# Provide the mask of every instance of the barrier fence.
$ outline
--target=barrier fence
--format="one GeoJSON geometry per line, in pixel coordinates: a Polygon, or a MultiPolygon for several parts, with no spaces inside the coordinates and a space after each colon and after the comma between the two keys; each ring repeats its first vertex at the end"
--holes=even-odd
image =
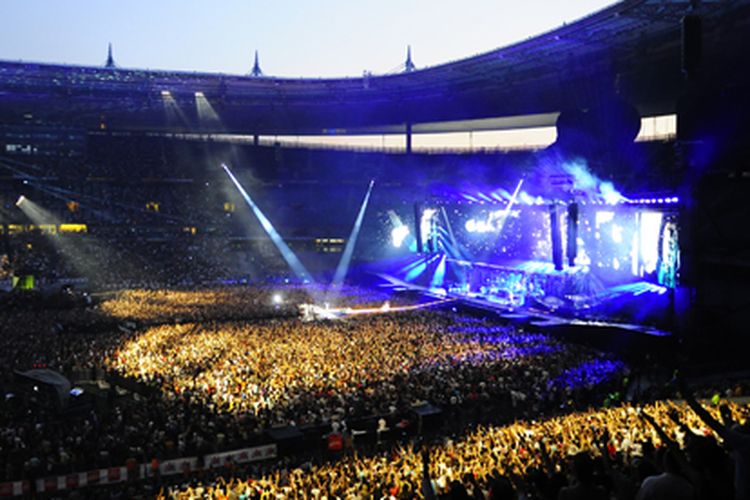
{"type": "MultiPolygon", "coordinates": [[[[108,485],[123,482],[129,479],[134,480],[155,477],[156,473],[150,463],[141,463],[133,470],[129,478],[127,466],[122,466],[99,469],[83,472],[48,477],[35,480],[35,492],[51,493],[89,486],[108,485]]],[[[201,469],[213,469],[222,467],[229,463],[234,464],[240,464],[276,458],[277,454],[277,448],[275,444],[253,447],[218,453],[209,454],[203,457],[203,465],[200,464],[197,456],[169,460],[159,463],[158,472],[159,476],[167,476],[191,472],[201,469]]],[[[31,494],[32,488],[32,482],[28,480],[0,483],[0,497],[13,497],[31,494]]]]}

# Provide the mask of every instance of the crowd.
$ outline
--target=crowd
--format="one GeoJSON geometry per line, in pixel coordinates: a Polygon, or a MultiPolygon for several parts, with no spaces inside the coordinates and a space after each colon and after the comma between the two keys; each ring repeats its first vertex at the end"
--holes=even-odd
{"type": "MultiPolygon", "coordinates": [[[[114,387],[107,388],[96,406],[70,416],[17,393],[0,401],[0,481],[123,464],[130,459],[141,462],[201,454],[263,443],[265,430],[274,425],[374,426],[373,415],[392,427],[408,419],[410,407],[423,401],[443,406],[455,419],[452,424],[538,414],[600,401],[619,384],[625,365],[586,349],[567,345],[542,335],[526,333],[461,314],[433,309],[353,318],[338,322],[304,323],[284,316],[263,320],[278,289],[247,290],[241,289],[186,292],[131,291],[117,294],[92,309],[57,310],[20,307],[2,311],[2,387],[13,387],[13,371],[45,366],[71,377],[72,381],[92,379],[92,371],[107,372],[146,390],[122,398],[114,387]],[[245,302],[246,320],[226,319],[232,305],[245,302]],[[134,327],[133,319],[147,327],[134,327]]],[[[382,294],[360,295],[346,288],[340,291],[338,305],[364,306],[379,304],[382,294]]],[[[280,292],[288,302],[320,295],[293,287],[280,292]]]]}
{"type": "Polygon", "coordinates": [[[15,234],[9,237],[9,253],[0,254],[3,263],[0,277],[34,275],[38,289],[54,286],[62,280],[80,282],[89,290],[114,290],[126,288],[151,288],[201,286],[213,285],[230,280],[259,283],[280,276],[293,276],[270,242],[260,241],[246,241],[239,245],[232,245],[227,236],[181,234],[179,226],[170,228],[168,236],[155,237],[153,241],[146,241],[148,234],[133,233],[125,236],[114,234],[62,234],[51,236],[35,232],[15,234]]]}
{"type": "Polygon", "coordinates": [[[296,285],[282,283],[277,285],[212,287],[188,290],[172,289],[132,289],[109,295],[98,305],[98,309],[105,315],[123,320],[131,320],[143,323],[170,323],[190,321],[267,318],[294,315],[298,312],[298,305],[306,303],[327,304],[332,307],[378,307],[387,302],[394,305],[413,303],[416,299],[409,297],[398,297],[388,293],[347,286],[342,286],[336,289],[316,284],[296,285]]]}
{"type": "MultiPolygon", "coordinates": [[[[444,307],[352,317],[344,320],[305,323],[289,317],[299,303],[332,299],[340,307],[378,307],[388,295],[345,287],[335,293],[311,286],[211,288],[193,291],[131,290],[105,295],[96,306],[76,309],[29,308],[13,303],[0,314],[4,388],[12,386],[12,371],[44,366],[74,377],[96,368],[147,390],[123,397],[111,386],[98,405],[69,415],[18,393],[0,400],[0,481],[205,454],[268,442],[264,431],[281,425],[344,433],[345,449],[330,461],[287,459],[277,464],[232,466],[215,476],[178,476],[177,483],[162,488],[161,496],[175,498],[502,498],[574,498],[560,492],[576,474],[609,496],[591,497],[633,499],[647,476],[668,469],[686,480],[700,498],[731,498],[731,464],[706,423],[682,403],[657,402],[640,409],[622,402],[628,368],[620,361],[592,350],[444,307]],[[443,408],[446,421],[440,433],[453,436],[423,447],[414,444],[416,421],[409,411],[425,402],[443,408]],[[380,436],[376,428],[397,429],[379,448],[391,450],[372,454],[373,448],[354,438],[361,431],[380,436]],[[689,458],[689,466],[671,455],[679,452],[689,458]]],[[[722,418],[744,423],[750,413],[748,405],[732,401],[722,418]]],[[[136,493],[151,483],[128,484],[136,493]]],[[[411,300],[391,298],[394,305],[411,300]]],[[[725,441],[738,437],[718,434],[725,441]]]]}
{"type": "Polygon", "coordinates": [[[624,365],[580,348],[575,350],[544,335],[515,332],[512,327],[485,327],[480,335],[473,323],[469,335],[454,328],[462,323],[459,315],[431,311],[360,318],[336,322],[290,323],[286,321],[252,322],[190,323],[151,327],[118,349],[108,362],[108,367],[130,377],[149,382],[171,397],[209,405],[218,411],[255,415],[263,428],[274,425],[330,423],[333,419],[351,419],[377,414],[402,413],[422,402],[454,406],[466,399],[486,404],[508,397],[519,407],[528,400],[539,412],[544,404],[558,404],[567,400],[571,393],[623,375],[624,365]]]}
{"type": "MultiPolygon", "coordinates": [[[[27,369],[33,366],[45,366],[69,375],[74,368],[79,371],[103,366],[103,360],[110,356],[112,347],[126,339],[125,333],[117,327],[124,324],[141,325],[235,319],[251,320],[262,317],[287,317],[296,312],[298,303],[326,296],[335,299],[335,305],[377,306],[388,300],[395,304],[408,303],[410,299],[398,299],[383,293],[352,287],[343,287],[333,296],[324,288],[280,284],[276,286],[240,286],[214,287],[191,291],[160,289],[149,290],[141,289],[93,294],[94,306],[84,308],[78,299],[78,307],[60,306],[71,303],[71,296],[64,292],[48,295],[36,293],[0,293],[0,345],[3,361],[0,365],[0,381],[7,380],[14,369],[27,369]]],[[[80,298],[74,289],[73,296],[80,298]]]]}
{"type": "MultiPolygon", "coordinates": [[[[746,471],[750,435],[729,429],[733,423],[748,425],[750,405],[730,402],[722,407],[722,418],[716,405],[703,417],[683,402],[674,403],[662,401],[640,407],[625,404],[614,408],[584,411],[547,419],[515,422],[505,426],[481,426],[460,439],[444,439],[442,443],[420,449],[411,445],[402,446],[388,453],[365,457],[354,453],[329,463],[282,468],[272,473],[262,474],[250,470],[213,481],[176,485],[162,490],[159,498],[220,498],[409,499],[413,498],[534,499],[708,499],[715,500],[747,498],[749,478],[746,471]]],[[[689,406],[699,407],[694,400],[689,406]]]]}

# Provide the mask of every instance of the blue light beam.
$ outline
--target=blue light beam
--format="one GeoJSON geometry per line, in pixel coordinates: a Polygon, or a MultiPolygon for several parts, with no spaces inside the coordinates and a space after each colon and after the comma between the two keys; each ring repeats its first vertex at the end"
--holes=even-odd
{"type": "Polygon", "coordinates": [[[304,282],[313,282],[311,275],[287,244],[283,240],[268,218],[262,212],[226,165],[222,163],[222,167],[237,188],[249,207],[250,207],[262,226],[289,266],[298,278],[304,282]]]}
{"type": "Polygon", "coordinates": [[[426,257],[421,260],[417,262],[417,265],[410,269],[404,278],[404,281],[408,282],[412,282],[420,276],[427,270],[428,266],[437,260],[440,256],[438,253],[429,258],[426,257]]]}
{"type": "Polygon", "coordinates": [[[500,229],[501,233],[509,216],[514,205],[515,204],[524,180],[525,179],[521,178],[509,200],[508,204],[506,207],[501,219],[502,223],[500,229]]]}
{"type": "Polygon", "coordinates": [[[455,257],[464,260],[465,256],[463,251],[461,247],[457,241],[445,208],[443,205],[441,208],[441,212],[443,216],[447,230],[448,235],[450,239],[450,245],[455,257]]]}
{"type": "Polygon", "coordinates": [[[335,272],[332,284],[333,288],[336,289],[341,287],[348,271],[351,260],[361,227],[369,200],[374,184],[374,180],[371,180],[366,193],[343,253],[335,272]]]}
{"type": "Polygon", "coordinates": [[[446,271],[446,261],[447,255],[443,254],[436,268],[431,280],[430,287],[431,289],[435,289],[442,288],[444,284],[446,271]]]}

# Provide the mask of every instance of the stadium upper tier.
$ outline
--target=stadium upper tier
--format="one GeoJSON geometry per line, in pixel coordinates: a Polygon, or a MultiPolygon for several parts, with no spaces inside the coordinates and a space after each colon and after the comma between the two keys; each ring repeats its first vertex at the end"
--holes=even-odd
{"type": "Polygon", "coordinates": [[[0,61],[0,120],[6,123],[44,121],[88,128],[220,131],[255,134],[313,134],[394,131],[393,126],[416,123],[549,113],[573,107],[584,107],[617,88],[621,95],[637,105],[642,114],[672,113],[685,84],[681,68],[681,19],[690,13],[701,16],[703,35],[702,72],[727,82],[737,78],[735,58],[750,32],[750,0],[694,2],[682,1],[626,0],[563,27],[521,42],[472,57],[408,73],[335,79],[301,79],[43,64],[0,61]],[[220,119],[208,119],[196,110],[197,93],[203,96],[220,119]]]}

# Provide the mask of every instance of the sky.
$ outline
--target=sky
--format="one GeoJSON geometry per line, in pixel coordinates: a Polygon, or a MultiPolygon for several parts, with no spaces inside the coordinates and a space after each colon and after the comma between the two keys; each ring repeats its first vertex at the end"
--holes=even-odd
{"type": "Polygon", "coordinates": [[[3,28],[0,32],[0,59],[95,66],[104,64],[108,42],[113,44],[115,61],[120,67],[245,74],[251,70],[254,50],[259,50],[261,67],[266,75],[286,77],[328,77],[361,76],[365,70],[377,75],[395,71],[404,63],[407,45],[411,45],[413,61],[419,69],[482,53],[531,37],[578,19],[612,4],[615,0],[513,0],[377,0],[214,0],[2,0],[3,28]]]}

